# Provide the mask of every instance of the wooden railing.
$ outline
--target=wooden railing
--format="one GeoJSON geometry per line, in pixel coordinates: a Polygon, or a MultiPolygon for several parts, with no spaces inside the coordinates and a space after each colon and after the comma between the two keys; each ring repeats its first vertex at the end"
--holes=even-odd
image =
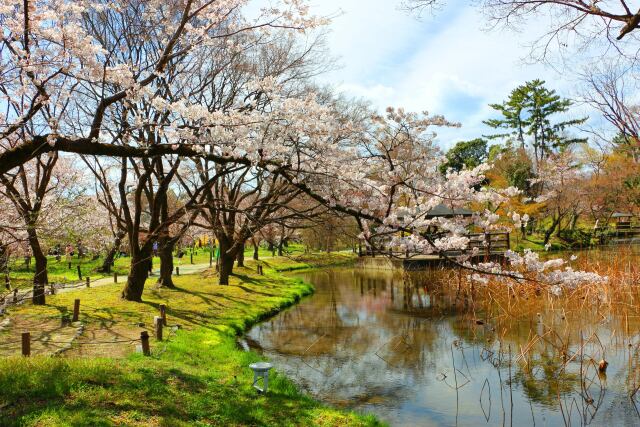
{"type": "MultiPolygon", "coordinates": [[[[471,251],[475,248],[479,248],[478,255],[488,255],[500,254],[510,249],[510,234],[507,232],[496,232],[494,233],[471,233],[466,235],[470,240],[468,246],[462,250],[449,250],[444,252],[444,255],[453,256],[471,251]]],[[[359,252],[359,256],[391,256],[408,258],[421,255],[425,255],[427,253],[414,251],[407,251],[403,252],[394,250],[390,247],[386,249],[375,249],[368,248],[364,249],[360,247],[359,252]]],[[[435,239],[445,236],[444,234],[430,236],[435,239]]]]}

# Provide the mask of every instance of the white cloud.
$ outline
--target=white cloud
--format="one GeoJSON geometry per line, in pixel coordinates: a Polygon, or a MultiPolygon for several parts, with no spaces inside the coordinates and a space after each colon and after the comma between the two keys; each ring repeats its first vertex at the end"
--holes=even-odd
{"type": "Polygon", "coordinates": [[[477,137],[489,131],[481,122],[494,115],[487,104],[503,101],[514,87],[534,78],[546,79],[549,87],[557,90],[562,96],[570,96],[573,82],[541,64],[524,64],[522,60],[528,52],[526,44],[533,41],[541,26],[532,21],[522,34],[482,30],[486,22],[478,9],[463,3],[450,5],[442,11],[418,21],[397,8],[399,0],[325,0],[312,6],[315,12],[326,15],[342,10],[342,14],[333,20],[328,42],[332,53],[340,56],[343,68],[324,76],[322,80],[355,97],[365,97],[381,109],[389,105],[403,106],[408,109],[444,114],[451,120],[462,122],[463,128],[440,131],[442,146],[447,147],[457,140],[477,137]]]}

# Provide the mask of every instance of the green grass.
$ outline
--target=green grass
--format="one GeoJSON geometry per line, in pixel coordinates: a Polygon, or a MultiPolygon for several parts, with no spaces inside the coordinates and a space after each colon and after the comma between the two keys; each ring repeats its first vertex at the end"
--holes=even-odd
{"type": "Polygon", "coordinates": [[[301,253],[297,255],[295,253],[286,257],[280,257],[268,258],[262,261],[265,266],[279,272],[300,270],[305,269],[320,268],[328,266],[332,266],[349,264],[354,262],[356,255],[350,251],[341,251],[343,252],[320,253],[309,253],[307,254],[301,253]]]}
{"type": "MultiPolygon", "coordinates": [[[[302,394],[286,377],[272,372],[269,393],[260,397],[251,386],[252,374],[248,364],[259,359],[258,355],[238,349],[235,337],[251,325],[291,304],[313,290],[308,284],[281,275],[271,268],[265,268],[265,276],[254,275],[255,267],[250,260],[247,268],[237,269],[229,287],[216,285],[216,278],[210,273],[175,278],[178,289],[153,289],[149,280],[141,303],[124,302],[119,297],[120,286],[110,285],[64,293],[49,298],[45,308],[28,305],[11,309],[12,327],[0,333],[0,342],[12,341],[23,330],[19,320],[37,321],[41,335],[34,333],[34,352],[51,351],[39,338],[61,332],[60,318],[66,316],[75,298],[82,299],[80,321],[85,324],[85,331],[69,352],[84,351],[84,357],[60,357],[36,356],[29,358],[13,356],[0,359],[0,426],[100,426],[123,425],[131,426],[280,425],[316,425],[335,426],[380,424],[374,417],[337,410],[323,405],[302,394]],[[160,304],[166,304],[169,326],[180,324],[181,328],[162,343],[152,339],[152,357],[128,353],[121,358],[103,357],[97,346],[78,346],[87,338],[135,337],[150,324],[160,304]]],[[[317,265],[322,256],[314,254],[308,262],[301,257],[298,262],[277,258],[278,269],[317,265]]],[[[115,355],[124,345],[113,346],[107,354],[115,355]]]]}
{"type": "MultiPolygon", "coordinates": [[[[124,276],[128,274],[130,263],[130,257],[123,257],[117,258],[110,274],[101,273],[97,271],[102,265],[103,257],[94,260],[89,257],[81,258],[75,256],[70,258],[71,265],[69,269],[69,263],[63,255],[59,262],[55,256],[48,256],[47,266],[49,281],[57,283],[75,283],[79,282],[77,271],[77,267],[80,266],[83,277],[90,276],[94,280],[110,276],[115,272],[120,276],[124,276]]],[[[13,258],[10,263],[10,279],[12,288],[26,288],[31,287],[35,268],[33,258],[29,267],[25,262],[23,258],[13,258]]],[[[193,264],[204,264],[209,263],[209,248],[205,247],[195,249],[193,256],[193,264]]],[[[290,244],[285,250],[287,256],[298,256],[304,253],[304,245],[296,244],[290,244]]],[[[174,257],[174,265],[180,265],[191,264],[191,248],[186,248],[182,258],[174,257]]],[[[259,255],[260,259],[272,257],[272,252],[262,245],[259,249],[259,255]]],[[[245,258],[250,259],[253,255],[253,247],[248,245],[245,249],[245,258]]],[[[158,268],[161,260],[157,257],[153,257],[153,268],[158,268]]]]}
{"type": "MultiPolygon", "coordinates": [[[[519,238],[517,239],[512,238],[512,248],[517,251],[521,252],[525,249],[529,249],[533,251],[546,251],[544,244],[544,235],[532,234],[534,235],[528,235],[526,239],[519,238]]],[[[554,234],[550,239],[549,244],[550,244],[549,251],[554,251],[570,249],[570,246],[561,240],[554,234]]]]}

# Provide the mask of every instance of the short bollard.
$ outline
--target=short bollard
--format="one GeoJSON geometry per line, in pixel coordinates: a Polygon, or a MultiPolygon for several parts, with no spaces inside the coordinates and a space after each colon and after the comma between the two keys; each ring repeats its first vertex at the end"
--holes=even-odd
{"type": "Polygon", "coordinates": [[[151,355],[149,341],[149,336],[147,331],[142,331],[140,335],[140,336],[142,351],[145,356],[149,356],[151,355]]]}
{"type": "Polygon", "coordinates": [[[155,316],[154,319],[154,326],[155,330],[156,338],[159,342],[163,340],[163,320],[161,316],[155,316]]]}
{"type": "Polygon", "coordinates": [[[248,365],[254,372],[254,378],[252,386],[257,389],[261,393],[266,393],[268,389],[268,381],[269,371],[272,367],[272,364],[265,362],[259,362],[248,365]],[[258,387],[258,381],[260,377],[263,378],[263,388],[258,387]]]}
{"type": "Polygon", "coordinates": [[[80,303],[80,299],[75,299],[74,301],[74,305],[72,318],[72,322],[77,322],[79,319],[80,303]]]}
{"type": "Polygon", "coordinates": [[[23,356],[27,357],[31,355],[31,339],[30,332],[23,332],[21,338],[22,338],[21,342],[22,354],[23,356]]]}
{"type": "Polygon", "coordinates": [[[167,326],[166,309],[166,305],[162,304],[159,306],[160,312],[160,317],[162,318],[164,327],[165,326],[167,326]]]}

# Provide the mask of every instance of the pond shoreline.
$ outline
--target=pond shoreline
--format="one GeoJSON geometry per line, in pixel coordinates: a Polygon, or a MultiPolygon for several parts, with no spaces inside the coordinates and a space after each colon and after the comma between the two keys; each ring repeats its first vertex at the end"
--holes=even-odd
{"type": "MultiPolygon", "coordinates": [[[[146,290],[142,300],[146,302],[136,308],[151,311],[143,316],[144,320],[154,311],[158,302],[167,302],[167,314],[170,327],[177,321],[183,325],[162,344],[152,341],[152,357],[132,353],[121,359],[106,357],[81,357],[53,358],[46,356],[0,358],[0,387],[2,391],[0,425],[33,425],[62,426],[72,422],[76,425],[154,425],[161,420],[171,425],[191,425],[195,422],[207,424],[260,425],[279,425],[283,424],[340,426],[345,425],[368,426],[381,425],[375,417],[333,408],[311,398],[278,371],[272,372],[267,396],[258,395],[251,386],[252,374],[247,365],[261,359],[257,353],[237,350],[236,337],[254,325],[290,307],[312,292],[312,286],[265,267],[265,275],[257,275],[254,261],[248,261],[246,268],[238,268],[229,287],[215,285],[215,276],[197,275],[176,277],[177,290],[146,290]],[[189,308],[188,316],[183,310],[189,308]]],[[[112,319],[130,315],[131,303],[122,302],[118,297],[119,286],[106,286],[61,294],[50,298],[49,307],[20,307],[13,311],[12,316],[33,315],[41,310],[56,310],[81,295],[84,308],[89,309],[91,295],[103,306],[109,306],[112,319]]],[[[281,267],[296,265],[291,260],[280,259],[271,261],[281,267]]],[[[88,327],[91,331],[91,318],[85,317],[88,327]]]]}

